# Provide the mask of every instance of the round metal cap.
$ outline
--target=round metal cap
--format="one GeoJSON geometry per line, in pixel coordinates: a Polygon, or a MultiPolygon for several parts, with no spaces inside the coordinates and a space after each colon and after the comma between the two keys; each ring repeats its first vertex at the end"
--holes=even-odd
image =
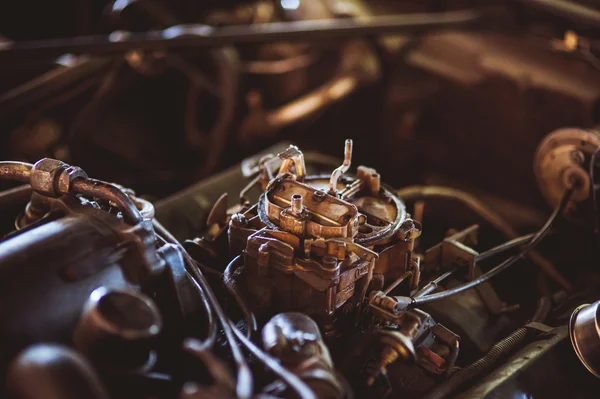
{"type": "Polygon", "coordinates": [[[578,357],[583,364],[591,373],[600,378],[600,329],[598,323],[599,313],[598,315],[600,301],[593,304],[584,304],[575,309],[571,317],[569,325],[569,333],[572,345],[578,357]]]}

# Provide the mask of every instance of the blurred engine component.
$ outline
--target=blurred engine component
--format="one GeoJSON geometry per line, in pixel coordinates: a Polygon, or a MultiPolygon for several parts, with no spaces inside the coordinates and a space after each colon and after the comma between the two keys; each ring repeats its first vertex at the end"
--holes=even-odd
{"type": "MultiPolygon", "coordinates": [[[[185,269],[181,255],[171,244],[157,245],[152,224],[154,210],[151,204],[114,185],[89,178],[83,170],[52,159],[42,159],[34,165],[18,162],[0,162],[0,179],[28,183],[30,200],[25,209],[16,219],[17,230],[0,241],[0,268],[2,276],[1,302],[12,306],[3,306],[0,312],[1,337],[11,345],[3,345],[0,354],[0,368],[4,375],[11,360],[22,350],[30,345],[47,342],[73,346],[95,366],[101,376],[147,372],[156,366],[156,353],[170,349],[169,345],[161,346],[164,338],[183,335],[186,323],[196,324],[202,303],[185,269]]],[[[57,397],[82,397],[80,392],[67,394],[71,388],[53,384],[66,384],[64,373],[74,373],[72,379],[88,378],[81,359],[66,349],[39,346],[30,348],[11,367],[9,386],[16,387],[17,397],[40,397],[46,389],[57,397]],[[37,372],[45,382],[36,393],[27,394],[27,383],[37,372]]],[[[121,387],[117,384],[109,389],[112,395],[120,395],[132,387],[121,387]]],[[[3,202],[20,193],[21,189],[3,192],[3,202]]],[[[164,362],[161,367],[174,367],[164,362]]]]}
{"type": "MultiPolygon", "coordinates": [[[[81,169],[47,157],[35,163],[0,162],[0,178],[29,184],[3,193],[6,203],[30,198],[22,213],[16,215],[16,230],[0,242],[5,302],[15,304],[1,310],[2,336],[12,344],[2,351],[2,371],[8,375],[6,393],[16,398],[43,398],[41,391],[27,385],[32,377],[44,381],[44,391],[58,396],[125,397],[253,397],[255,392],[272,397],[333,397],[398,395],[439,398],[473,385],[503,357],[539,334],[559,334],[545,323],[552,301],[543,296],[532,320],[510,334],[497,316],[509,310],[489,281],[521,260],[544,239],[579,187],[577,181],[569,180],[553,213],[540,230],[484,251],[476,250],[478,225],[448,233],[441,243],[422,248],[422,224],[411,217],[401,196],[381,182],[381,176],[372,168],[360,165],[355,176],[349,174],[354,142],[346,140],[343,163],[326,175],[309,175],[304,154],[293,145],[276,155],[261,156],[254,166],[244,165],[251,181],[240,191],[238,204],[228,207],[226,195],[219,198],[208,216],[208,227],[203,236],[181,245],[154,217],[154,207],[128,190],[90,177],[81,169]],[[459,296],[473,304],[481,303],[485,328],[478,333],[466,332],[480,320],[444,301],[459,296]],[[502,329],[505,339],[483,348],[479,335],[492,328],[502,329]],[[483,273],[486,260],[521,246],[521,251],[483,273]],[[218,341],[225,340],[235,364],[235,373],[223,362],[224,348],[218,341]],[[409,386],[396,384],[398,376],[413,376],[419,384],[409,386]],[[238,343],[261,365],[248,361],[238,343]],[[253,342],[260,327],[262,331],[261,347],[253,342]],[[439,322],[437,318],[451,321],[452,330],[439,322]],[[466,354],[461,349],[461,336],[465,336],[466,354]],[[64,378],[79,382],[76,387],[64,382],[64,378]],[[225,259],[233,259],[220,271],[225,259]],[[466,359],[481,356],[471,363],[466,359]]],[[[582,341],[590,324],[584,311],[572,321],[572,338],[583,360],[592,362],[593,345],[582,341]]],[[[422,219],[423,209],[415,211],[422,219]]]]}
{"type": "Polygon", "coordinates": [[[569,186],[574,186],[575,190],[572,197],[574,203],[569,210],[570,217],[588,225],[598,231],[599,223],[596,199],[596,190],[594,178],[598,151],[600,144],[600,136],[597,132],[578,129],[561,129],[550,134],[542,141],[536,153],[534,169],[541,191],[548,202],[554,206],[560,201],[561,193],[569,186]]]}
{"type": "Polygon", "coordinates": [[[252,0],[206,1],[123,0],[35,5],[26,0],[9,5],[31,17],[4,22],[0,40],[0,158],[16,160],[0,162],[0,396],[10,399],[89,398],[105,399],[304,398],[595,398],[600,390],[597,315],[600,296],[598,188],[600,77],[600,15],[589,0],[470,1],[252,0]],[[326,154],[338,154],[345,139],[342,160],[326,154]],[[353,167],[353,158],[369,166],[353,167]]]}
{"type": "Polygon", "coordinates": [[[573,347],[578,357],[585,367],[594,375],[600,378],[599,367],[600,331],[598,327],[598,308],[599,302],[580,306],[573,312],[569,325],[569,333],[573,347]]]}
{"type": "MultiPolygon", "coordinates": [[[[314,321],[309,317],[301,313],[291,313],[280,313],[266,323],[262,331],[263,346],[266,351],[281,360],[282,364],[286,367],[293,370],[313,391],[318,393],[319,397],[334,398],[348,397],[349,392],[345,392],[345,388],[336,372],[328,349],[322,339],[319,329],[314,321]]],[[[275,384],[274,389],[279,387],[275,384]]]]}
{"type": "Polygon", "coordinates": [[[344,164],[333,172],[330,178],[305,178],[303,154],[293,147],[278,156],[284,160],[275,178],[269,182],[255,207],[232,216],[229,229],[229,249],[231,254],[243,253],[247,288],[252,299],[262,311],[256,310],[258,314],[275,311],[300,311],[333,324],[339,309],[344,306],[346,315],[357,309],[373,279],[377,278],[380,284],[409,271],[417,277],[413,279],[418,284],[418,272],[410,254],[414,240],[420,233],[420,228],[412,220],[406,221],[404,205],[392,192],[381,186],[379,174],[369,168],[359,166],[357,180],[340,180],[341,175],[350,167],[352,141],[347,141],[344,164]],[[377,245],[382,246],[376,253],[369,248],[377,245]],[[318,188],[328,186],[328,192],[318,188]]]}

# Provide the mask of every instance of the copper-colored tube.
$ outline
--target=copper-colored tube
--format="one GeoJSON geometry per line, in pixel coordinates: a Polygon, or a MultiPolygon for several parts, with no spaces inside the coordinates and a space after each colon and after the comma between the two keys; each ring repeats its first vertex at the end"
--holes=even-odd
{"type": "Polygon", "coordinates": [[[117,207],[123,214],[124,220],[128,223],[134,225],[139,223],[143,220],[142,215],[128,195],[114,185],[94,179],[88,178],[76,178],[72,184],[72,192],[90,196],[99,199],[115,203],[117,207]]]}
{"type": "Polygon", "coordinates": [[[17,181],[25,183],[29,183],[31,172],[33,165],[29,163],[14,161],[0,161],[0,180],[6,180],[17,181]]]}

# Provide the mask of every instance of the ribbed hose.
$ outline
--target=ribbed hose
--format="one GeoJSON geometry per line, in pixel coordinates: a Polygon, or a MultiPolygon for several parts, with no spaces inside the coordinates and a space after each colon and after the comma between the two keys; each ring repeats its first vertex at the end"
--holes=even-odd
{"type": "MultiPolygon", "coordinates": [[[[523,344],[527,338],[530,329],[523,327],[518,329],[501,341],[495,344],[489,352],[475,362],[452,375],[451,377],[436,387],[425,396],[425,399],[441,399],[447,397],[465,384],[480,376],[495,366],[502,357],[512,352],[523,344]]],[[[539,301],[534,315],[530,322],[543,322],[549,313],[551,308],[551,303],[550,299],[546,297],[542,297],[539,301]]]]}

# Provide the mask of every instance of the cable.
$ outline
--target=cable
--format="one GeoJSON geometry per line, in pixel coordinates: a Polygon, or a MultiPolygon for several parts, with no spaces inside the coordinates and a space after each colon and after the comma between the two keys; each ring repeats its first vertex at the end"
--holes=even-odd
{"type": "Polygon", "coordinates": [[[427,295],[412,299],[411,306],[416,306],[449,297],[465,291],[489,280],[510,267],[518,261],[523,259],[547,234],[550,230],[551,225],[562,212],[566,206],[572,195],[573,189],[568,189],[564,194],[562,199],[544,225],[535,235],[523,250],[519,254],[509,258],[484,274],[471,281],[448,290],[433,294],[427,295]]]}
{"type": "MultiPolygon", "coordinates": [[[[186,274],[196,287],[201,298],[207,317],[207,322],[208,326],[207,337],[203,341],[197,340],[202,344],[200,344],[203,349],[213,347],[216,340],[217,331],[217,327],[216,323],[214,319],[214,314],[207,297],[199,284],[186,269],[186,274]]],[[[169,243],[161,234],[155,234],[158,240],[160,245],[164,245],[169,243]]]]}
{"type": "Polygon", "coordinates": [[[157,233],[165,238],[165,240],[179,247],[184,257],[188,271],[200,286],[206,295],[222,327],[231,350],[237,369],[237,376],[236,393],[239,398],[251,399],[253,391],[253,381],[250,369],[242,353],[235,340],[234,329],[231,327],[230,322],[219,303],[208,282],[193,259],[185,249],[179,242],[158,220],[154,219],[153,225],[157,233]]]}
{"type": "MultiPolygon", "coordinates": [[[[523,344],[527,338],[531,330],[525,327],[522,327],[512,333],[507,337],[494,345],[485,355],[470,365],[453,374],[450,378],[438,385],[424,397],[427,399],[440,399],[448,397],[463,385],[475,379],[491,369],[504,356],[512,352],[523,344]]],[[[543,322],[549,314],[551,307],[551,301],[546,297],[542,297],[539,301],[534,315],[530,322],[543,322]]]]}
{"type": "Polygon", "coordinates": [[[535,235],[537,233],[531,233],[526,235],[525,235],[503,243],[497,246],[487,250],[483,252],[476,256],[476,261],[479,262],[487,259],[514,248],[525,244],[531,240],[535,235]]]}
{"type": "Polygon", "coordinates": [[[206,338],[201,342],[202,348],[209,348],[213,347],[216,341],[217,331],[217,325],[214,319],[214,315],[208,299],[206,295],[197,281],[187,272],[190,279],[194,284],[197,288],[203,304],[204,305],[207,318],[208,329],[206,338]]]}
{"type": "Polygon", "coordinates": [[[234,275],[235,271],[238,270],[241,259],[242,261],[242,256],[238,255],[230,262],[224,271],[223,276],[223,282],[230,293],[235,299],[240,309],[244,315],[248,330],[248,338],[250,338],[251,334],[258,329],[256,319],[254,315],[247,306],[241,294],[237,289],[236,283],[234,275]]]}
{"type": "MultiPolygon", "coordinates": [[[[427,199],[436,198],[452,200],[460,202],[503,234],[510,239],[517,238],[519,235],[508,222],[478,199],[465,191],[453,188],[441,186],[411,186],[396,190],[396,194],[405,201],[415,201],[419,199],[427,199]]],[[[567,291],[572,291],[572,286],[561,273],[557,270],[555,266],[536,251],[530,251],[528,257],[558,284],[567,291]]]]}

